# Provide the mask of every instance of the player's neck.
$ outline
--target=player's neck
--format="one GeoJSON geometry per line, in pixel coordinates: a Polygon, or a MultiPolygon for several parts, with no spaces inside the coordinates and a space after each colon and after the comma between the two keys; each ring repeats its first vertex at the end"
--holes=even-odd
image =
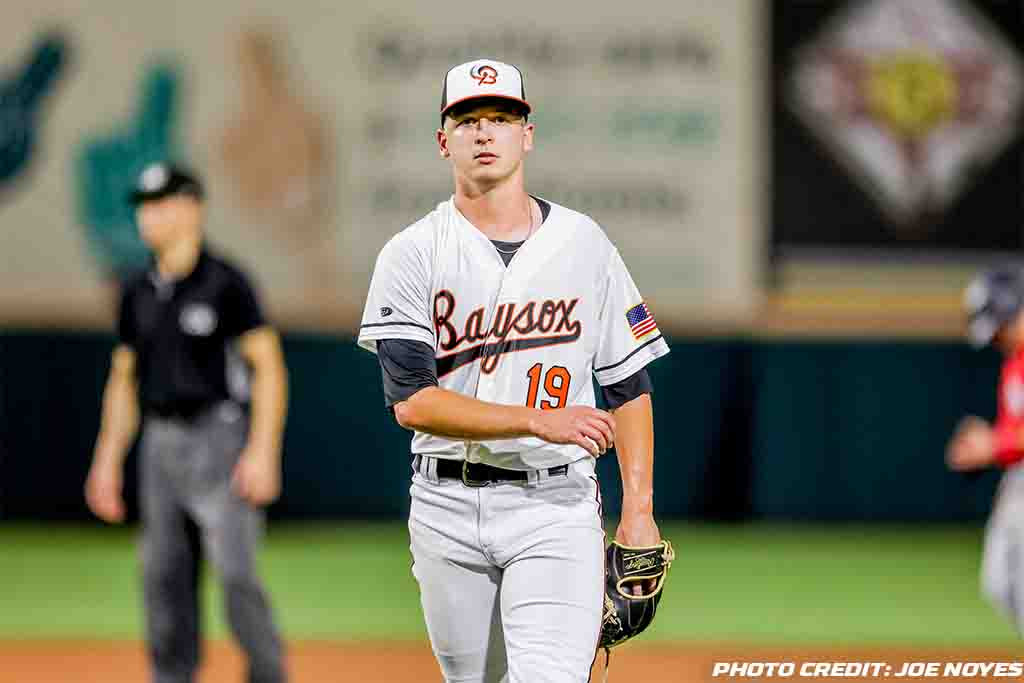
{"type": "Polygon", "coordinates": [[[199,258],[202,246],[201,235],[197,233],[177,241],[156,255],[157,270],[161,277],[168,280],[178,280],[188,276],[194,270],[199,258]]]}
{"type": "Polygon", "coordinates": [[[455,204],[459,211],[479,230],[491,240],[518,241],[525,239],[530,231],[533,211],[533,204],[524,188],[521,176],[483,191],[459,182],[456,183],[455,204]]]}

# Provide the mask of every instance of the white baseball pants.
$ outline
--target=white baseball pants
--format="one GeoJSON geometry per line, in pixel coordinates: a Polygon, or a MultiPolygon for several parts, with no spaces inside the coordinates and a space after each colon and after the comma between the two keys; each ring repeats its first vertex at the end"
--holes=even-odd
{"type": "Polygon", "coordinates": [[[447,683],[582,683],[588,680],[598,641],[603,602],[604,562],[604,535],[600,515],[600,493],[592,459],[587,457],[570,465],[566,474],[551,476],[545,471],[531,473],[529,482],[494,483],[482,488],[468,487],[458,480],[437,478],[434,458],[415,457],[409,525],[414,575],[419,584],[423,611],[433,650],[447,683]]]}

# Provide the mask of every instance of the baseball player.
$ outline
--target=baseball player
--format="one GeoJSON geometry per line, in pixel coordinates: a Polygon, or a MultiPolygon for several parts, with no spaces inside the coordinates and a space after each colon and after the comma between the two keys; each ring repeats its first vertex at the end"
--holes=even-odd
{"type": "Polygon", "coordinates": [[[285,680],[280,639],[254,563],[263,525],[262,506],[274,501],[281,489],[280,452],[286,405],[287,378],[277,333],[266,323],[252,288],[243,273],[209,252],[202,243],[203,190],[198,178],[184,169],[160,163],[145,169],[132,196],[142,237],[155,255],[150,268],[124,286],[116,345],[103,398],[102,422],[86,487],[86,499],[93,513],[110,523],[123,521],[122,464],[137,432],[140,411],[143,419],[140,459],[141,556],[147,639],[154,683],[190,683],[194,678],[200,656],[197,584],[200,548],[211,562],[223,584],[228,623],[248,657],[251,683],[278,683],[285,680]]]}
{"type": "Polygon", "coordinates": [[[1003,468],[1004,472],[986,529],[982,565],[982,590],[993,604],[1010,618],[1019,633],[1024,633],[1024,573],[1020,558],[1024,552],[1024,469],[1020,465],[1024,455],[1024,269],[1009,267],[983,273],[970,284],[966,292],[965,301],[969,319],[968,340],[978,348],[992,343],[1005,354],[998,393],[998,412],[994,426],[975,416],[965,417],[958,426],[947,448],[947,462],[952,470],[965,472],[995,466],[1003,468]]]}
{"type": "Polygon", "coordinates": [[[429,214],[393,237],[378,254],[357,343],[379,355],[386,403],[401,426],[414,431],[409,529],[414,573],[433,650],[447,681],[586,682],[598,643],[604,591],[604,539],[595,458],[616,444],[625,494],[616,539],[631,546],[651,546],[661,541],[652,513],[653,434],[650,381],[644,367],[670,351],[616,248],[592,218],[524,191],[524,160],[535,144],[521,72],[515,67],[489,58],[454,66],[445,76],[437,141],[440,156],[451,164],[455,194],[429,214]],[[612,412],[595,409],[594,375],[612,412]]]}

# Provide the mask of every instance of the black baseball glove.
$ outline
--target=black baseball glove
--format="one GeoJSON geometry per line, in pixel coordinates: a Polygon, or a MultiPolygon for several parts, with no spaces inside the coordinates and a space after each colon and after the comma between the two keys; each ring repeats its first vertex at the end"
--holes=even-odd
{"type": "Polygon", "coordinates": [[[639,634],[649,626],[653,619],[664,588],[668,570],[676,556],[669,541],[663,539],[658,545],[650,547],[627,547],[613,541],[608,545],[606,553],[606,583],[603,618],[599,647],[608,650],[639,634]],[[644,587],[643,595],[633,595],[632,588],[637,585],[644,587]],[[653,589],[646,590],[651,581],[655,582],[653,589]]]}

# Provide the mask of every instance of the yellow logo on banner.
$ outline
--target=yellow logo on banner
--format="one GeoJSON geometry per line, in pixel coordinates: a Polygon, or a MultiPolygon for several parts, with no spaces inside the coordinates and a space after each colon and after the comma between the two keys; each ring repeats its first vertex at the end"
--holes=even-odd
{"type": "Polygon", "coordinates": [[[958,88],[956,77],[945,60],[923,54],[907,53],[893,53],[878,59],[871,64],[866,86],[866,94],[869,107],[878,118],[884,121],[902,137],[921,138],[955,115],[958,88]]]}

